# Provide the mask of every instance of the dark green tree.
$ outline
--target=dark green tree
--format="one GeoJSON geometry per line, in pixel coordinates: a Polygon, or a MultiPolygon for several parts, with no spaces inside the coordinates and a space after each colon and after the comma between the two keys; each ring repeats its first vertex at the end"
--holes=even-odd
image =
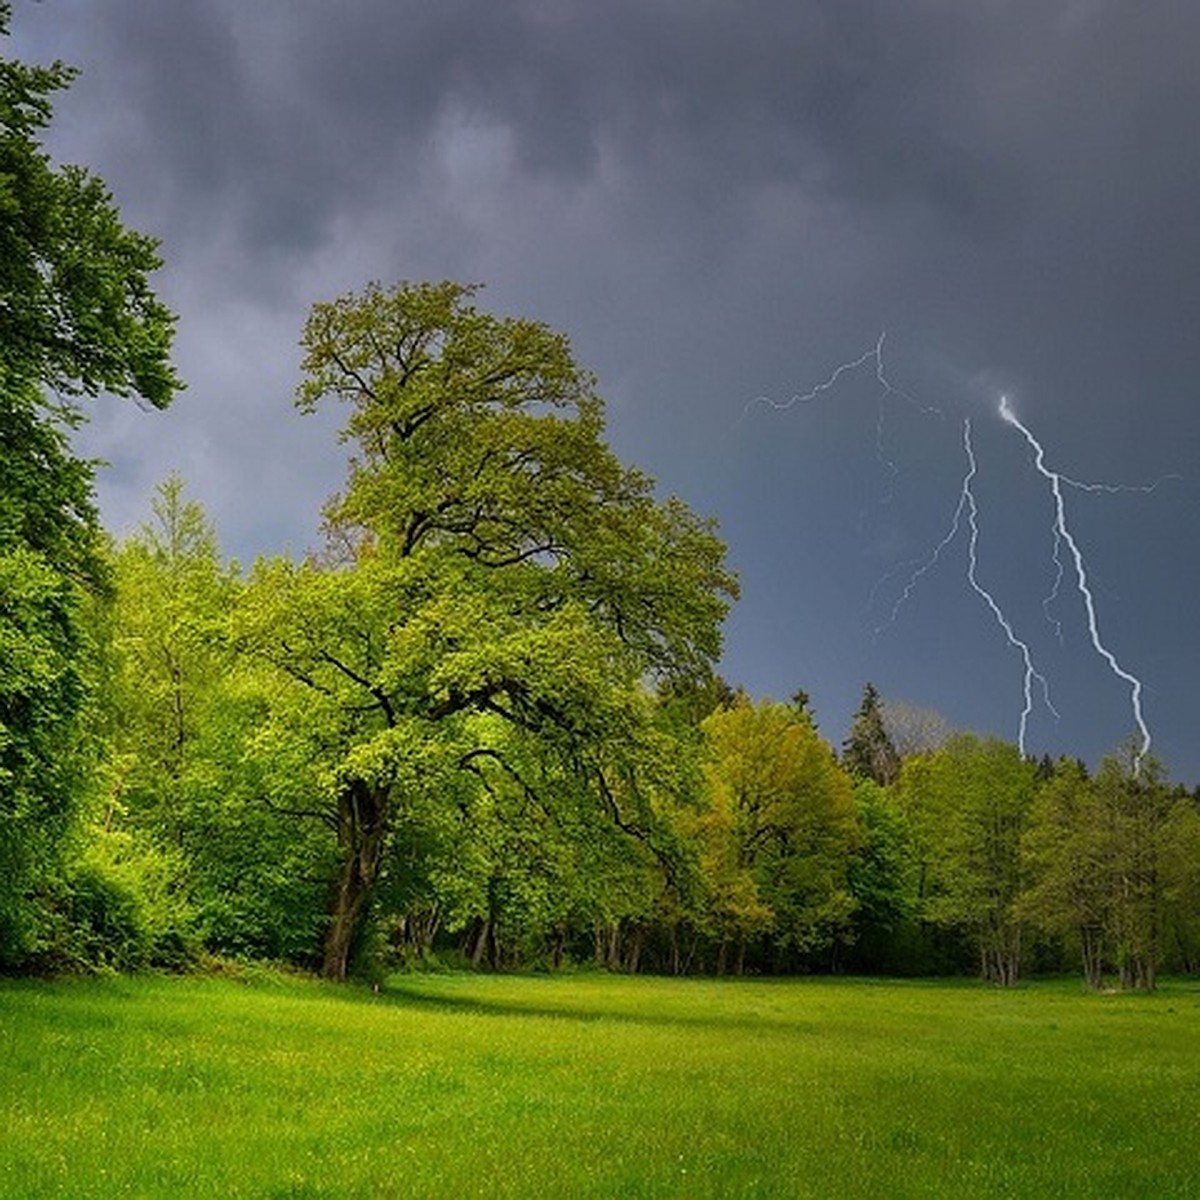
{"type": "Polygon", "coordinates": [[[881,788],[873,779],[858,777],[854,784],[854,796],[863,832],[862,846],[851,862],[848,878],[849,888],[856,902],[849,935],[841,951],[841,963],[856,973],[916,973],[924,966],[919,960],[919,920],[918,873],[908,822],[893,789],[881,788]]]}
{"type": "Polygon", "coordinates": [[[870,779],[883,786],[887,786],[895,780],[900,768],[900,759],[885,726],[880,695],[874,685],[868,682],[864,690],[863,697],[843,746],[842,763],[852,775],[870,779]]]}
{"type": "MultiPolygon", "coordinates": [[[[15,380],[39,383],[66,395],[94,395],[103,390],[120,395],[137,395],[156,408],[165,407],[180,384],[168,358],[175,319],[149,288],[147,276],[161,265],[155,240],[124,227],[111,195],[102,181],[80,166],[54,166],[39,141],[52,116],[51,95],[69,85],[76,71],[58,62],[43,68],[0,57],[0,372],[7,387],[15,380]]],[[[0,1],[0,36],[7,36],[11,5],[0,1]]]]}
{"type": "MultiPolygon", "coordinates": [[[[45,931],[45,902],[59,871],[62,840],[88,775],[90,731],[83,717],[92,689],[94,667],[88,611],[104,581],[90,465],[72,454],[68,433],[83,417],[75,399],[105,390],[165,407],[178,383],[168,359],[174,318],[150,291],[146,276],[160,265],[154,241],[125,229],[102,182],[79,167],[54,167],[39,141],[51,117],[51,95],[68,84],[74,72],[60,64],[40,68],[0,57],[0,848],[0,965],[17,965],[36,949],[45,931]]],[[[7,34],[11,6],[0,1],[0,37],[7,34]]]]}

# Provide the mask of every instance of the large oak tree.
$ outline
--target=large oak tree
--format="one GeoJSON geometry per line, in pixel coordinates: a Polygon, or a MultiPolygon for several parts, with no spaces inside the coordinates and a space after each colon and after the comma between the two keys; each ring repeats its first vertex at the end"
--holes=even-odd
{"type": "Polygon", "coordinates": [[[736,587],[714,528],[676,499],[658,500],[649,477],[620,463],[604,440],[603,406],[591,375],[575,364],[567,339],[538,321],[495,317],[474,306],[476,288],[450,282],[369,288],[314,308],[303,333],[305,377],[297,396],[304,411],[333,399],[348,409],[343,436],[353,447],[348,484],[327,508],[329,547],[321,562],[260,564],[240,618],[242,644],[275,667],[282,682],[261,740],[303,749],[272,803],[319,816],[337,833],[342,865],[334,885],[323,969],[332,977],[344,976],[362,930],[405,797],[442,793],[453,804],[464,786],[539,791],[530,756],[543,763],[536,777],[566,779],[616,826],[653,848],[658,836],[649,783],[674,769],[667,736],[654,722],[653,683],[705,674],[719,651],[721,621],[736,587]],[[496,736],[497,723],[520,737],[496,736]]]}

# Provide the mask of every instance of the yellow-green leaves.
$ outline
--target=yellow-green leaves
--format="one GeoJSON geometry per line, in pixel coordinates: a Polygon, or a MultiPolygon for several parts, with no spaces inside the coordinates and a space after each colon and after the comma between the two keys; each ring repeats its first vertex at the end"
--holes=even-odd
{"type": "MultiPolygon", "coordinates": [[[[332,396],[349,407],[342,437],[354,446],[347,485],[326,509],[336,553],[324,562],[259,564],[234,618],[236,642],[276,676],[265,727],[306,747],[307,772],[320,763],[320,799],[344,851],[325,964],[339,975],[391,846],[390,832],[441,799],[489,826],[491,809],[540,814],[556,826],[544,861],[577,861],[572,841],[556,823],[584,809],[663,854],[652,796],[670,774],[671,754],[643,689],[645,681],[704,673],[720,648],[720,623],[736,588],[714,529],[676,500],[658,503],[649,477],[620,463],[604,441],[603,407],[591,375],[574,363],[566,337],[535,321],[491,316],[473,306],[477,287],[443,283],[369,288],[314,308],[303,333],[305,377],[296,396],[303,411],[332,396]]],[[[484,879],[460,891],[497,905],[501,881],[484,879]]],[[[540,889],[508,873],[503,886],[530,898],[540,889]]],[[[495,862],[459,830],[449,840],[495,862]]],[[[594,844],[597,824],[576,826],[594,844]]]]}
{"type": "Polygon", "coordinates": [[[733,706],[713,713],[702,725],[710,751],[706,808],[697,825],[713,895],[713,913],[719,935],[742,940],[767,932],[778,946],[809,950],[820,948],[845,926],[855,907],[847,882],[851,862],[863,839],[850,782],[807,717],[794,708],[769,702],[754,705],[743,697],[733,706]]]}

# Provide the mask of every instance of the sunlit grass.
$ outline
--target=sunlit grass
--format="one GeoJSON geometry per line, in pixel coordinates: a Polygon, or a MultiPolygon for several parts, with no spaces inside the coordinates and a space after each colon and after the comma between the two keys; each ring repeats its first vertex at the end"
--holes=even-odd
{"type": "Polygon", "coordinates": [[[1200,1194],[1195,1125],[1200,1107],[1200,985],[1174,983],[1152,997],[1087,996],[1074,983],[1040,984],[1002,993],[973,984],[809,980],[729,982],[581,976],[553,977],[403,976],[379,994],[259,974],[251,980],[154,978],[0,985],[0,1195],[489,1196],[1192,1196],[1200,1194]]]}

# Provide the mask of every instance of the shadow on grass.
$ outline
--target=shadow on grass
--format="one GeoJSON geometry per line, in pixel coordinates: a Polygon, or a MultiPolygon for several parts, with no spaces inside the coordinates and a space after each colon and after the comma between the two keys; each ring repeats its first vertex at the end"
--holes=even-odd
{"type": "MultiPolygon", "coordinates": [[[[543,1019],[587,1025],[632,1025],[661,1028],[802,1033],[817,1031],[817,1021],[787,1018],[775,1011],[769,997],[733,1011],[715,1012],[678,1011],[650,995],[643,1009],[626,1004],[575,1003],[567,996],[557,1003],[545,996],[530,1002],[430,990],[426,977],[394,977],[377,992],[357,983],[333,985],[317,980],[274,977],[268,971],[236,978],[220,973],[180,977],[177,992],[163,976],[0,981],[0,1029],[18,1014],[24,1029],[39,1028],[50,1034],[99,1035],[118,1027],[135,1011],[138,1021],[162,1032],[188,1034],[195,1028],[198,1004],[213,1018],[213,1008],[203,1003],[209,986],[233,985],[236,991],[220,989],[228,999],[240,993],[296,1004],[348,1004],[497,1019],[543,1019]]],[[[220,1019],[227,1021],[253,1020],[236,1008],[231,1013],[221,1008],[220,1019]]]]}
{"type": "Polygon", "coordinates": [[[749,1008],[742,1012],[704,1014],[676,1012],[661,1008],[656,1011],[630,1011],[617,1008],[600,1008],[570,1004],[527,1003],[434,993],[393,981],[375,998],[399,1006],[449,1014],[469,1015],[492,1018],[536,1018],[587,1024],[639,1025],[662,1028],[691,1028],[800,1033],[815,1033],[819,1027],[817,1021],[789,1020],[758,1008],[749,1008]]]}

